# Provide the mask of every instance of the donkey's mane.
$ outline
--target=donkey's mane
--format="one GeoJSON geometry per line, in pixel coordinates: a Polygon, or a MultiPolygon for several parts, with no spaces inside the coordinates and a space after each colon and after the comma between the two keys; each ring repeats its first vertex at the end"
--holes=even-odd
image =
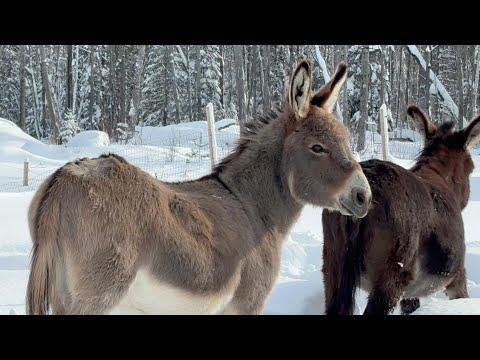
{"type": "Polygon", "coordinates": [[[223,169],[236,159],[248,148],[249,148],[263,128],[272,122],[278,119],[282,113],[282,107],[278,105],[266,113],[255,119],[252,119],[247,122],[241,130],[240,137],[237,141],[234,151],[227,156],[222,160],[219,163],[215,168],[213,172],[214,174],[218,174],[223,171],[223,169]]]}

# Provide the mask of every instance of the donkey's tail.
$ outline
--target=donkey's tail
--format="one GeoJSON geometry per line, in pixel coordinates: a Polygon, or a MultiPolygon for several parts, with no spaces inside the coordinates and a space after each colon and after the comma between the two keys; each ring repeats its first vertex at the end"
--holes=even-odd
{"type": "Polygon", "coordinates": [[[52,188],[61,170],[58,170],[44,181],[37,191],[30,205],[28,215],[30,232],[33,243],[33,247],[31,257],[31,266],[26,297],[26,313],[29,315],[43,315],[48,313],[53,296],[55,296],[55,284],[56,280],[55,267],[55,259],[58,254],[57,236],[60,211],[60,205],[51,193],[52,188]]]}
{"type": "Polygon", "coordinates": [[[337,214],[327,214],[331,218],[326,217],[323,225],[325,229],[329,228],[330,233],[335,233],[336,239],[332,239],[342,244],[342,250],[338,249],[338,254],[336,259],[340,276],[337,286],[337,290],[333,293],[332,299],[326,305],[326,314],[353,314],[355,305],[355,294],[360,281],[363,254],[362,233],[362,220],[337,214]]]}

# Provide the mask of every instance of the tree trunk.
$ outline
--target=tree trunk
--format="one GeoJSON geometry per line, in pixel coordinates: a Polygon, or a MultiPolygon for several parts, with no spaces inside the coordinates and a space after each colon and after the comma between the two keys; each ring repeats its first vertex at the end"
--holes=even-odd
{"type": "Polygon", "coordinates": [[[263,113],[266,114],[268,113],[271,107],[270,90],[270,45],[265,45],[264,48],[264,85],[262,99],[263,97],[263,113]]]}
{"type": "Polygon", "coordinates": [[[170,68],[170,72],[172,76],[172,84],[173,86],[172,90],[175,109],[175,123],[179,124],[180,120],[180,112],[178,94],[177,82],[177,78],[174,60],[172,54],[173,56],[173,46],[168,46],[168,65],[170,68]]]}
{"type": "Polygon", "coordinates": [[[426,60],[425,79],[425,106],[424,108],[428,115],[431,116],[430,107],[430,76],[429,76],[431,64],[431,52],[430,47],[431,46],[427,45],[426,51],[425,62],[426,60]]]}
{"type": "MultiPolygon", "coordinates": [[[[257,58],[259,69],[259,73],[260,87],[259,85],[260,90],[263,94],[261,95],[262,99],[262,103],[264,104],[264,94],[265,84],[264,71],[263,58],[261,52],[260,45],[256,45],[257,54],[257,58]]],[[[265,106],[263,110],[264,112],[265,108],[265,106]]]]}
{"type": "Polygon", "coordinates": [[[39,106],[40,101],[38,98],[37,84],[33,64],[32,58],[34,55],[32,52],[32,47],[28,48],[29,52],[29,72],[30,76],[33,95],[33,104],[34,122],[34,126],[37,138],[40,139],[44,136],[44,129],[40,126],[41,120],[40,115],[40,104],[39,106]]]}
{"type": "Polygon", "coordinates": [[[169,46],[164,46],[163,61],[163,70],[164,92],[163,91],[164,98],[164,106],[162,122],[163,126],[169,125],[168,124],[168,115],[169,101],[168,96],[169,92],[167,90],[169,87],[168,71],[169,53],[169,46]]]}
{"type": "Polygon", "coordinates": [[[456,46],[456,63],[457,83],[458,105],[458,128],[461,129],[463,128],[463,116],[464,112],[463,99],[463,73],[461,57],[462,56],[463,46],[459,45],[460,46],[456,46]]]}
{"type": "Polygon", "coordinates": [[[403,109],[402,110],[402,127],[406,122],[407,124],[407,114],[406,110],[409,104],[409,88],[410,68],[410,56],[407,55],[407,61],[405,75],[405,105],[403,109]]]}
{"type": "Polygon", "coordinates": [[[19,45],[19,50],[20,82],[20,87],[19,110],[19,125],[23,131],[25,130],[26,120],[26,84],[25,65],[26,67],[25,60],[25,45],[19,45]]]}
{"type": "Polygon", "coordinates": [[[58,143],[59,137],[59,124],[58,119],[55,112],[53,102],[53,97],[51,92],[51,88],[47,70],[45,52],[44,45],[40,45],[39,49],[40,51],[41,71],[43,88],[45,92],[46,106],[46,121],[49,123],[51,131],[53,131],[51,141],[53,143],[58,143]]]}
{"type": "Polygon", "coordinates": [[[381,105],[386,102],[385,95],[385,55],[384,51],[386,50],[382,47],[381,48],[381,52],[380,57],[381,57],[380,61],[381,71],[381,77],[380,82],[381,80],[380,99],[380,105],[381,105]]]}
{"type": "Polygon", "coordinates": [[[236,76],[235,76],[237,99],[238,113],[238,117],[239,123],[242,128],[246,120],[246,110],[245,87],[245,76],[243,64],[243,50],[241,45],[234,45],[234,53],[236,76]]]}
{"type": "Polygon", "coordinates": [[[94,81],[95,76],[94,51],[94,46],[90,44],[89,50],[90,48],[89,60],[90,64],[90,72],[89,76],[90,76],[89,82],[90,84],[89,105],[89,119],[90,129],[94,129],[93,119],[94,111],[95,94],[94,81]]]}
{"type": "MultiPolygon", "coordinates": [[[[348,101],[348,93],[346,83],[342,90],[343,92],[343,98],[342,105],[343,117],[345,126],[350,129],[350,111],[348,101]]],[[[345,45],[343,51],[344,49],[344,61],[347,62],[348,60],[348,52],[349,46],[345,45]]]]}
{"type": "Polygon", "coordinates": [[[79,45],[75,45],[75,58],[73,68],[73,80],[72,101],[72,110],[75,115],[77,112],[76,103],[77,105],[77,86],[78,82],[79,56],[79,45]]]}
{"type": "Polygon", "coordinates": [[[192,121],[197,121],[201,119],[202,118],[202,114],[201,81],[201,59],[200,46],[196,44],[195,49],[195,72],[196,70],[195,77],[195,82],[196,102],[195,119],[190,120],[192,121]]]}
{"type": "Polygon", "coordinates": [[[480,67],[480,46],[475,44],[474,58],[473,60],[475,64],[475,73],[472,92],[472,111],[474,117],[477,113],[477,107],[478,91],[479,87],[480,67]]]}
{"type": "Polygon", "coordinates": [[[136,126],[139,122],[139,118],[140,120],[142,115],[141,104],[141,92],[142,86],[144,65],[145,53],[145,45],[140,45],[138,51],[135,66],[134,82],[134,86],[132,94],[133,112],[130,125],[132,132],[136,126]]]}
{"type": "Polygon", "coordinates": [[[225,52],[225,46],[221,44],[220,49],[220,65],[219,63],[220,79],[219,83],[220,89],[220,103],[223,110],[225,109],[225,98],[224,100],[225,92],[225,66],[224,62],[225,52]]]}
{"type": "Polygon", "coordinates": [[[398,72],[397,77],[397,89],[396,110],[396,123],[395,125],[398,129],[399,121],[401,117],[400,107],[402,94],[402,90],[401,85],[403,81],[403,47],[400,47],[400,55],[398,72]]]}
{"type": "Polygon", "coordinates": [[[67,45],[66,47],[67,57],[66,80],[66,89],[67,101],[66,105],[67,111],[72,110],[73,110],[73,64],[73,45],[67,45]]]}
{"type": "Polygon", "coordinates": [[[188,121],[193,121],[193,116],[192,91],[191,87],[190,70],[190,65],[189,56],[190,54],[189,47],[187,47],[186,55],[186,59],[187,83],[187,90],[188,106],[189,116],[188,121]]]}
{"type": "Polygon", "coordinates": [[[369,45],[363,47],[362,52],[362,86],[360,98],[360,109],[361,113],[360,120],[358,126],[358,134],[357,151],[363,151],[365,148],[365,141],[366,127],[368,120],[368,100],[369,90],[368,88],[370,75],[369,62],[369,45]]]}
{"type": "Polygon", "coordinates": [[[117,120],[118,122],[117,116],[116,85],[116,51],[116,45],[109,45],[108,51],[109,53],[109,79],[110,97],[110,101],[109,112],[108,122],[106,126],[107,131],[110,137],[117,139],[117,135],[115,131],[117,120]]]}
{"type": "Polygon", "coordinates": [[[125,49],[126,45],[119,45],[119,56],[120,60],[119,69],[120,76],[119,91],[119,109],[120,113],[119,115],[121,123],[126,123],[126,96],[125,92],[126,88],[126,58],[125,49]]]}

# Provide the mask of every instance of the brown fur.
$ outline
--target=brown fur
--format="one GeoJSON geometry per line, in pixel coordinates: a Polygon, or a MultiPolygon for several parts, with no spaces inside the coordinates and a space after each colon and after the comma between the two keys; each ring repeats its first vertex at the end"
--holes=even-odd
{"type": "Polygon", "coordinates": [[[369,292],[369,300],[364,314],[378,314],[385,315],[391,312],[402,297],[402,313],[406,314],[415,310],[419,305],[418,297],[424,296],[445,288],[449,298],[468,297],[464,266],[465,249],[462,210],[467,205],[469,194],[469,176],[473,169],[473,162],[467,149],[475,144],[480,126],[480,117],[476,118],[465,130],[452,132],[452,124],[444,124],[437,128],[420,109],[412,105],[408,111],[419,131],[424,136],[425,146],[414,167],[408,170],[389,162],[376,160],[364,161],[361,165],[372,189],[373,201],[367,216],[359,220],[324,211],[323,215],[324,237],[324,279],[326,295],[326,314],[353,314],[355,290],[358,286],[369,292]]]}
{"type": "MultiPolygon", "coordinates": [[[[311,104],[312,96],[294,75],[292,94],[303,93],[297,99],[306,116],[301,116],[288,102],[282,111],[254,125],[248,125],[235,152],[222,161],[212,174],[194,181],[174,183],[161,182],[116,155],[106,155],[96,159],[82,159],[65,165],[49,178],[38,191],[30,207],[30,227],[34,244],[31,271],[27,293],[28,314],[46,314],[50,309],[53,314],[105,314],[117,305],[128,290],[140,269],[147,271],[158,284],[167,284],[188,293],[204,297],[232,293],[232,298],[223,310],[229,313],[253,314],[261,312],[279,271],[281,244],[305,202],[335,208],[339,206],[339,199],[357,214],[365,214],[370,195],[368,184],[349,151],[347,131],[330,112],[311,104]],[[366,197],[365,203],[355,204],[352,188],[360,187],[366,197]],[[320,142],[329,153],[314,154],[310,147],[320,142]]],[[[295,70],[309,83],[310,63],[304,62],[295,70]]],[[[336,84],[328,83],[329,88],[335,88],[336,84]]]]}

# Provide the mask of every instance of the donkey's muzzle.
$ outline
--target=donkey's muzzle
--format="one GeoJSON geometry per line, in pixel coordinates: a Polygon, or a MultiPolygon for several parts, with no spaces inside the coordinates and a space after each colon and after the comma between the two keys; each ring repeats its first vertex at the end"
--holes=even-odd
{"type": "Polygon", "coordinates": [[[351,184],[350,191],[345,192],[343,196],[340,197],[340,203],[344,210],[349,213],[349,214],[358,218],[363,218],[367,213],[369,209],[371,204],[372,198],[371,190],[367,180],[362,172],[358,172],[351,178],[351,184]]]}
{"type": "Polygon", "coordinates": [[[352,189],[352,200],[353,206],[356,211],[355,215],[358,217],[363,217],[367,213],[371,203],[371,194],[370,190],[365,188],[356,187],[352,189]],[[358,216],[362,214],[363,216],[358,216]]]}

